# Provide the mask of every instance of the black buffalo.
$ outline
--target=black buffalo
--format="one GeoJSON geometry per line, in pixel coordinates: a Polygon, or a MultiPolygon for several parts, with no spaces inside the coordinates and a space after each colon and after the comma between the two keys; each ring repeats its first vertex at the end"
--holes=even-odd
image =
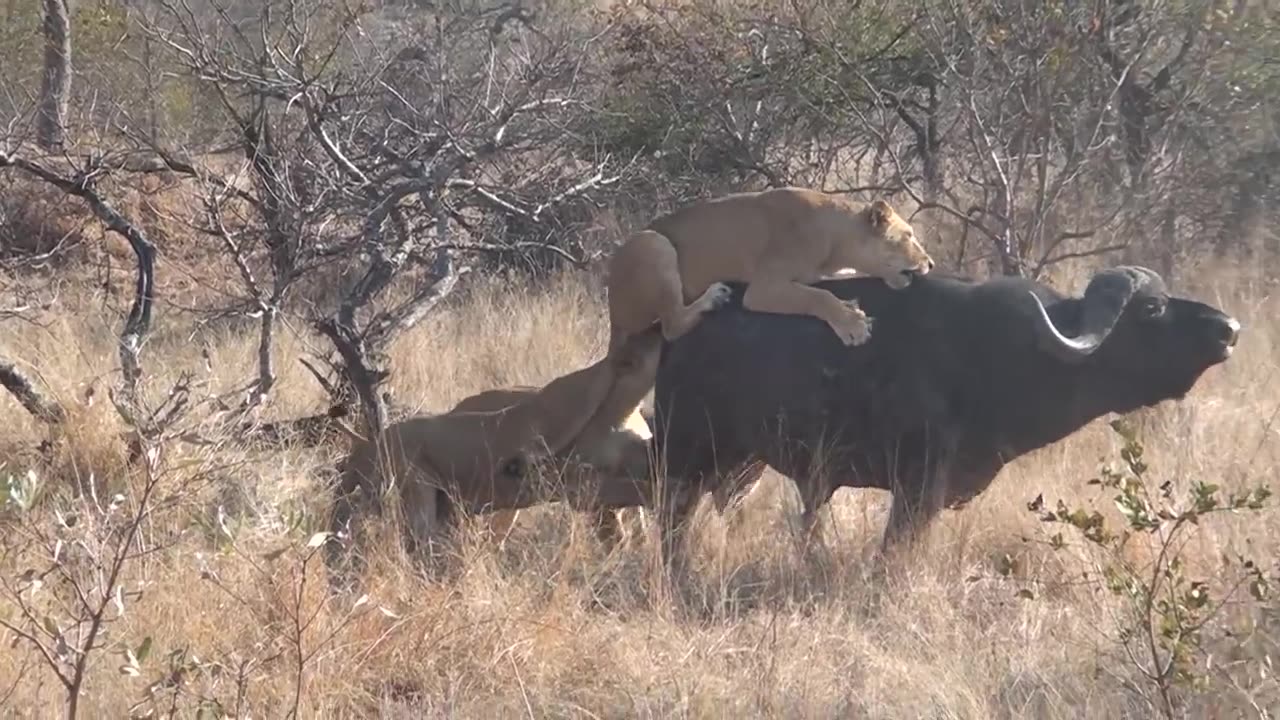
{"type": "Polygon", "coordinates": [[[1144,267],[1118,267],[1096,273],[1080,299],[1026,279],[1004,277],[981,282],[935,274],[915,278],[908,288],[894,291],[876,278],[848,278],[815,283],[845,300],[855,299],[875,322],[868,343],[845,347],[822,321],[812,317],[754,312],[741,308],[741,284],[726,306],[704,316],[694,330],[663,347],[655,388],[654,449],[664,464],[662,546],[668,560],[681,523],[705,491],[715,492],[722,511],[727,498],[769,465],[795,480],[803,498],[806,526],[838,486],[888,489],[894,496],[881,547],[912,538],[942,507],[958,507],[982,492],[1005,464],[1026,453],[1059,440],[1098,417],[1184,397],[1207,369],[1228,359],[1237,340],[1240,323],[1212,306],[1169,295],[1160,276],[1144,267]]]}

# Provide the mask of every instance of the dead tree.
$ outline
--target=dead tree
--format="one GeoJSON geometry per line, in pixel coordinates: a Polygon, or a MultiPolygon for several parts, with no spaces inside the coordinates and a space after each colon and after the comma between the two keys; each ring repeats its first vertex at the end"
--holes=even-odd
{"type": "Polygon", "coordinates": [[[70,67],[72,46],[70,21],[67,0],[42,0],[43,18],[42,28],[43,40],[43,74],[37,111],[36,138],[38,145],[45,150],[59,149],[63,146],[71,79],[70,67]]]}
{"type": "Polygon", "coordinates": [[[954,170],[947,175],[949,201],[933,199],[911,179],[904,147],[921,142],[913,129],[905,143],[893,128],[901,118],[894,88],[881,88],[876,80],[860,74],[862,88],[880,100],[872,113],[853,108],[863,123],[881,138],[898,180],[923,212],[938,213],[986,239],[995,273],[1037,276],[1047,267],[1063,260],[1119,250],[1124,243],[1087,242],[1115,225],[1127,199],[1100,196],[1083,203],[1077,194],[1111,166],[1108,147],[1115,118],[1112,108],[1120,83],[1079,59],[1082,41],[1070,28],[1068,17],[1055,15],[1038,6],[1013,3],[977,7],[955,0],[944,0],[924,6],[914,31],[926,64],[939,70],[935,81],[949,88],[949,159],[954,170]],[[1070,199],[1073,212],[1063,211],[1070,199]]]}
{"type": "Polygon", "coordinates": [[[142,345],[151,328],[154,299],[154,276],[155,248],[140,227],[117,210],[97,189],[97,181],[110,171],[102,156],[93,156],[73,173],[63,173],[38,161],[0,151],[0,169],[12,168],[38,179],[86,203],[95,216],[109,231],[117,234],[128,242],[137,260],[133,300],[119,337],[119,356],[121,364],[122,382],[118,391],[112,393],[112,399],[125,421],[146,435],[159,429],[143,411],[139,390],[142,368],[140,358],[142,345]]]}
{"type": "MultiPolygon", "coordinates": [[[[449,294],[469,268],[458,262],[469,255],[513,247],[481,235],[494,218],[516,218],[535,224],[548,222],[554,208],[583,198],[618,181],[610,158],[579,158],[574,132],[590,111],[580,99],[583,56],[571,31],[554,36],[531,28],[532,19],[490,10],[416,12],[385,36],[348,47],[358,18],[351,10],[313,2],[269,2],[253,33],[220,14],[197,18],[180,3],[160,0],[158,18],[144,28],[168,54],[172,67],[217,96],[254,183],[247,191],[174,151],[152,146],[167,168],[201,180],[208,193],[203,231],[219,239],[240,272],[251,312],[260,313],[259,373],[250,404],[256,405],[272,386],[270,335],[275,317],[290,310],[289,291],[301,278],[341,265],[352,280],[304,312],[307,322],[333,344],[334,406],[356,399],[369,435],[386,423],[386,349],[397,336],[415,325],[449,294]],[[247,222],[225,223],[226,208],[237,203],[250,209],[247,222]],[[307,28],[332,27],[329,41],[307,28]],[[386,302],[390,288],[405,288],[395,302],[386,302]]],[[[330,407],[326,419],[346,412],[330,407]]]]}

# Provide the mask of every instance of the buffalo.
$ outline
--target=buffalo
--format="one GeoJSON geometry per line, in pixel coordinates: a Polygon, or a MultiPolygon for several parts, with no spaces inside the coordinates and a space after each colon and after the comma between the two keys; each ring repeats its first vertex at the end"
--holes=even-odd
{"type": "Polygon", "coordinates": [[[832,279],[814,283],[844,300],[855,300],[875,321],[869,343],[845,347],[819,319],[748,311],[741,306],[742,284],[733,284],[728,304],[706,315],[694,330],[663,347],[654,390],[654,451],[665,467],[659,490],[664,508],[660,525],[664,558],[671,559],[684,520],[705,491],[714,492],[721,507],[767,464],[796,482],[804,504],[803,523],[811,530],[815,513],[840,486],[890,490],[893,499],[880,550],[914,538],[942,508],[958,508],[986,489],[1006,462],[1062,439],[1098,417],[1183,398],[1206,370],[1230,357],[1241,328],[1237,320],[1210,305],[1170,295],[1158,273],[1139,266],[1107,268],[1093,275],[1082,297],[1070,297],[1026,278],[1002,277],[982,281],[940,274],[917,276],[906,289],[892,290],[879,278],[832,279]]]}

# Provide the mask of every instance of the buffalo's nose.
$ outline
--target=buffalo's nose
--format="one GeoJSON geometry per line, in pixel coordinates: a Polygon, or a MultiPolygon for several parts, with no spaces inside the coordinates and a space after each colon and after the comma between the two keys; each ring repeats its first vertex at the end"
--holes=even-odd
{"type": "Polygon", "coordinates": [[[1225,322],[1216,323],[1214,327],[1215,338],[1222,342],[1226,347],[1234,347],[1237,343],[1241,325],[1235,318],[1228,317],[1225,322]]]}

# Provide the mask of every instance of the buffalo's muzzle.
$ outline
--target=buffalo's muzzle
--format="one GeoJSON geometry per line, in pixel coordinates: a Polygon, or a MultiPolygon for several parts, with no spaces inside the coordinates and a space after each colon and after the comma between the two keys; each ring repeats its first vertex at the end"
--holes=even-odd
{"type": "Polygon", "coordinates": [[[1240,323],[1234,318],[1229,318],[1224,322],[1219,324],[1217,328],[1217,339],[1227,346],[1232,347],[1236,345],[1241,327],[1240,323]]]}
{"type": "Polygon", "coordinates": [[[1235,318],[1227,317],[1220,321],[1213,323],[1211,331],[1212,338],[1221,344],[1223,359],[1230,357],[1238,341],[1241,325],[1235,318]]]}

